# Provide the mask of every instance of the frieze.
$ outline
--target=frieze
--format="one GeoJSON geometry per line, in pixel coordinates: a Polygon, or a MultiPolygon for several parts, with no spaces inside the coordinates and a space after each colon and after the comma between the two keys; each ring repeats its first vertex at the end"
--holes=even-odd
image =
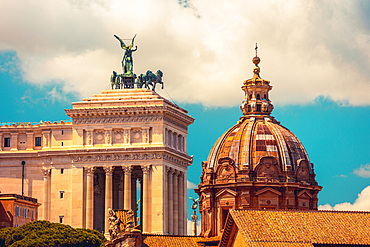
{"type": "Polygon", "coordinates": [[[127,154],[119,154],[109,155],[111,154],[103,155],[82,155],[72,156],[72,161],[75,162],[90,162],[109,161],[130,160],[146,160],[161,159],[163,158],[163,154],[159,153],[140,153],[136,154],[134,153],[131,153],[127,154]]]}
{"type": "Polygon", "coordinates": [[[186,167],[188,163],[171,155],[160,153],[129,153],[125,154],[120,154],[92,155],[72,155],[72,162],[76,163],[81,162],[102,162],[102,161],[106,162],[113,161],[136,160],[156,160],[163,159],[170,162],[181,166],[186,167]]]}
{"type": "Polygon", "coordinates": [[[162,121],[163,117],[164,116],[138,116],[134,117],[130,116],[126,117],[109,117],[89,118],[75,118],[73,119],[73,123],[74,125],[85,124],[95,124],[114,123],[125,123],[146,122],[155,122],[162,121]]]}

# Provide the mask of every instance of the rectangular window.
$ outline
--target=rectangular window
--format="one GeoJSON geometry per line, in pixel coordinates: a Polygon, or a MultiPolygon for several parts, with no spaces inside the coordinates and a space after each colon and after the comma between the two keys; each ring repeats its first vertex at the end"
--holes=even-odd
{"type": "Polygon", "coordinates": [[[64,170],[65,169],[61,168],[60,173],[63,174],[64,174],[64,170]]]}
{"type": "Polygon", "coordinates": [[[60,191],[60,199],[63,199],[64,198],[64,194],[65,192],[64,191],[60,191]]]}
{"type": "Polygon", "coordinates": [[[63,222],[64,216],[59,216],[59,223],[63,224],[63,222]]]}
{"type": "Polygon", "coordinates": [[[64,145],[62,141],[61,144],[62,147],[64,145]]]}
{"type": "Polygon", "coordinates": [[[34,220],[34,211],[32,209],[31,214],[31,220],[34,220]]]}
{"type": "Polygon", "coordinates": [[[64,133],[63,129],[62,131],[61,129],[61,135],[65,134],[64,133]]]}
{"type": "Polygon", "coordinates": [[[41,146],[41,137],[35,137],[35,146],[41,146]]]}
{"type": "Polygon", "coordinates": [[[15,214],[16,216],[20,216],[20,207],[16,206],[15,211],[16,211],[15,214]]]}
{"type": "Polygon", "coordinates": [[[261,110],[261,105],[259,104],[257,104],[257,111],[260,112],[261,110]]]}
{"type": "Polygon", "coordinates": [[[6,138],[4,138],[4,147],[10,147],[10,138],[8,137],[6,138]]]}
{"type": "Polygon", "coordinates": [[[24,218],[27,218],[27,209],[25,208],[23,209],[24,213],[24,218]]]}

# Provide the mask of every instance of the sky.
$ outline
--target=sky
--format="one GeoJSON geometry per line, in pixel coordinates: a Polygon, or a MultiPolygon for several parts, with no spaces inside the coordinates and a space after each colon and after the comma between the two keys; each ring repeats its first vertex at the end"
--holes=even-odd
{"type": "Polygon", "coordinates": [[[38,0],[9,1],[0,0],[0,103],[4,106],[0,110],[0,122],[36,122],[68,119],[63,110],[70,108],[72,102],[109,88],[109,78],[113,70],[120,71],[123,52],[113,34],[129,40],[137,33],[135,43],[139,49],[133,53],[135,74],[161,69],[164,74],[165,89],[156,92],[187,110],[197,120],[189,127],[188,146],[189,155],[194,155],[194,163],[189,169],[188,196],[196,197],[192,189],[199,183],[202,161],[206,160],[211,147],[219,136],[236,122],[242,114],[239,106],[244,97],[241,88],[243,81],[252,77],[254,46],[258,42],[258,55],[261,59],[261,76],[270,81],[273,88],[270,95],[275,108],[272,114],[283,125],[293,131],[303,143],[315,168],[318,183],[325,188],[319,193],[320,209],[351,210],[370,210],[370,157],[368,149],[370,105],[370,1],[362,0],[315,1],[215,0],[141,0],[133,1],[104,0],[66,0],[60,1],[38,0]]]}

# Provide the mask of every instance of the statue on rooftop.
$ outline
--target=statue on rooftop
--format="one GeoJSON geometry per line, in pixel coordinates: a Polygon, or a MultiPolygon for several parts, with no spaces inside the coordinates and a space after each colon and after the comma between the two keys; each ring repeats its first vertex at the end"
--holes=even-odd
{"type": "Polygon", "coordinates": [[[122,39],[115,35],[113,36],[116,38],[120,41],[121,47],[121,48],[125,50],[125,52],[122,61],[123,76],[133,76],[133,63],[132,52],[134,52],[137,50],[137,46],[135,46],[135,49],[132,49],[134,44],[134,40],[136,36],[136,33],[135,35],[131,41],[131,42],[130,46],[127,47],[122,39]]]}

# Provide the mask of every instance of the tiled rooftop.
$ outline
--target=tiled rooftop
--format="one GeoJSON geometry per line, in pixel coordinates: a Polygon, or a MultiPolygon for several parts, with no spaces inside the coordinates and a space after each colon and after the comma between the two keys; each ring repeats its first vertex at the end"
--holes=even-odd
{"type": "Polygon", "coordinates": [[[323,244],[370,245],[370,212],[349,212],[327,211],[278,211],[256,210],[230,210],[230,214],[241,232],[246,242],[252,244],[249,246],[289,246],[288,243],[304,245],[291,245],[294,246],[313,246],[306,243],[323,244]]]}
{"type": "Polygon", "coordinates": [[[203,242],[207,240],[203,237],[191,236],[179,236],[159,235],[143,235],[143,242],[145,247],[171,247],[175,246],[180,247],[196,247],[200,246],[196,242],[201,241],[203,242]]]}

